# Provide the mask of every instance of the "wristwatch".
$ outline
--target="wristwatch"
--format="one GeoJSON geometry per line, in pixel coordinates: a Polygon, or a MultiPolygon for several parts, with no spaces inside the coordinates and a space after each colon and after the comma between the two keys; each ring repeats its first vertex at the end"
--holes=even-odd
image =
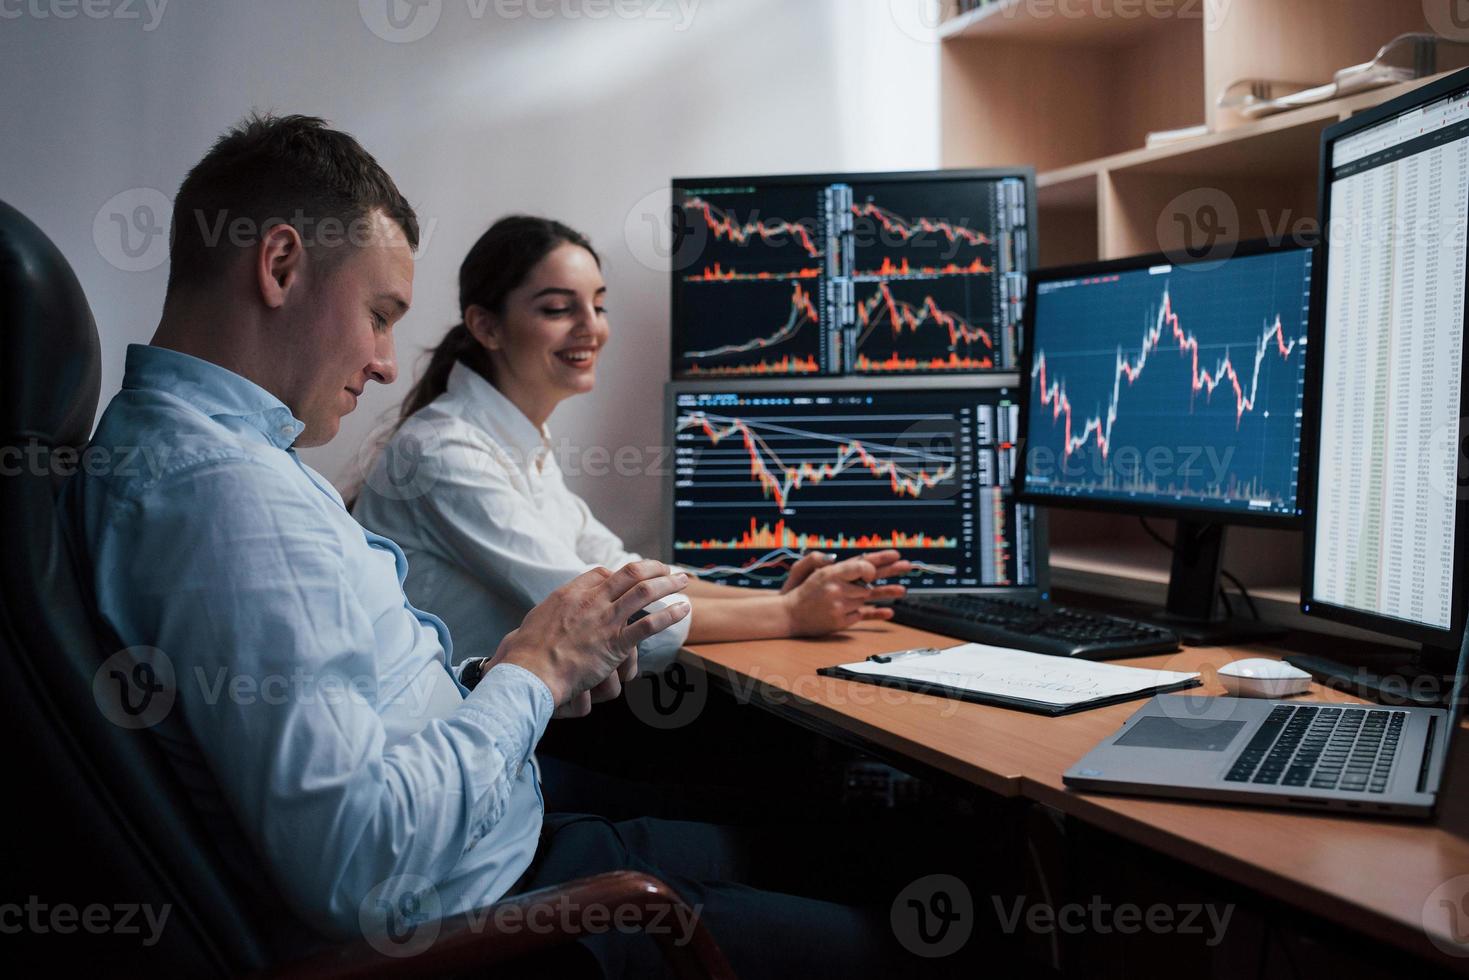
{"type": "Polygon", "coordinates": [[[460,683],[468,689],[473,690],[482,678],[490,658],[482,657],[466,661],[460,675],[460,683]]]}

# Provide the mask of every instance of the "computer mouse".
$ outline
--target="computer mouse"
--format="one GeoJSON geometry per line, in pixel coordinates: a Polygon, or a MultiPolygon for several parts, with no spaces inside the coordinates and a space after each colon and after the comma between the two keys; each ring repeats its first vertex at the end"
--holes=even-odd
{"type": "MultiPolygon", "coordinates": [[[[692,620],[692,612],[683,619],[639,643],[639,671],[651,673],[658,672],[672,664],[678,651],[687,641],[692,620]]],[[[629,623],[635,622],[647,615],[678,604],[692,605],[687,596],[681,593],[675,593],[653,601],[629,619],[629,623]]]]}
{"type": "Polygon", "coordinates": [[[1263,658],[1250,658],[1234,661],[1221,667],[1216,672],[1220,682],[1231,695],[1242,697],[1277,698],[1303,692],[1309,689],[1311,682],[1310,674],[1282,661],[1263,658]]]}
{"type": "MultiPolygon", "coordinates": [[[[629,626],[650,614],[677,604],[691,605],[690,601],[684,593],[675,593],[652,601],[648,605],[634,613],[627,621],[629,626]]],[[[681,623],[687,623],[688,617],[684,618],[681,623]]],[[[674,626],[666,629],[676,629],[678,624],[674,626]]]]}
{"type": "Polygon", "coordinates": [[[683,593],[674,593],[651,602],[641,611],[645,613],[652,613],[679,604],[691,605],[689,598],[683,593]]]}

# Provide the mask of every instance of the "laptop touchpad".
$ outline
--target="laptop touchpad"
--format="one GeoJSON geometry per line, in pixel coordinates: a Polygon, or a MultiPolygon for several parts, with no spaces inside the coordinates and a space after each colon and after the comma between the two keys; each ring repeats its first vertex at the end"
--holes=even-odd
{"type": "Polygon", "coordinates": [[[1243,721],[1208,721],[1193,719],[1177,719],[1159,716],[1149,716],[1141,719],[1112,744],[1120,746],[1211,751],[1223,751],[1243,726],[1243,721]]]}

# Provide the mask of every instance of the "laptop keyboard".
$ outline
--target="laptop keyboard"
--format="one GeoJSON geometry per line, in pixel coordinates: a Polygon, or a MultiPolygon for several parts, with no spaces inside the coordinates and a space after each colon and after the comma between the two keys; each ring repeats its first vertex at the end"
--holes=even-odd
{"type": "Polygon", "coordinates": [[[1403,710],[1302,705],[1280,705],[1275,707],[1224,777],[1226,781],[1370,793],[1385,793],[1407,715],[1403,710]]]}

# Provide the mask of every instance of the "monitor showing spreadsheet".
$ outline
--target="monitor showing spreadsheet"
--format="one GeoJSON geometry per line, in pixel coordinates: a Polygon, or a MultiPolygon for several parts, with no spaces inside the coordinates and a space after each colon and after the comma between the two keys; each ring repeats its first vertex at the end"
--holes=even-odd
{"type": "Polygon", "coordinates": [[[1430,87],[1326,133],[1322,162],[1324,239],[1318,285],[1322,295],[1315,348],[1319,374],[1310,388],[1315,417],[1314,462],[1302,608],[1424,642],[1441,641],[1456,625],[1460,524],[1466,260],[1466,230],[1469,226],[1469,87],[1446,92],[1430,87]]]}

